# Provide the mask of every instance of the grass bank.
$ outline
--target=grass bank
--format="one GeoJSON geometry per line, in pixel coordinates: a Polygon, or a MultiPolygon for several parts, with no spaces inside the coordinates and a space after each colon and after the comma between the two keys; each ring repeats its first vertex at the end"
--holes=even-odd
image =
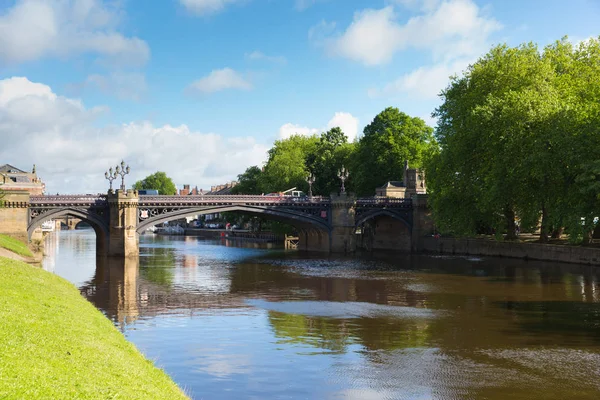
{"type": "Polygon", "coordinates": [[[186,397],[171,379],[138,351],[133,344],[129,343],[104,315],[82,297],[75,287],[60,277],[18,261],[0,258],[0,399],[185,399],[186,397]]]}
{"type": "Polygon", "coordinates": [[[24,257],[33,257],[33,254],[26,244],[18,240],[4,234],[0,234],[0,247],[4,248],[15,253],[24,257]]]}

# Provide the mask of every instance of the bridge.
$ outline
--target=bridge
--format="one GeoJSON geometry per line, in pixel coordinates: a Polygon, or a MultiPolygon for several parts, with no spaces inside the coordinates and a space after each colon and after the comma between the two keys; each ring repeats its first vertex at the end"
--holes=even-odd
{"type": "Polygon", "coordinates": [[[77,218],[91,224],[96,234],[97,254],[112,256],[138,256],[139,234],[151,227],[168,221],[190,216],[234,211],[262,216],[296,226],[299,233],[299,248],[304,250],[341,253],[353,251],[357,248],[414,251],[419,250],[421,238],[432,230],[432,224],[427,208],[427,195],[418,194],[409,199],[403,199],[382,197],[358,198],[344,194],[327,197],[256,196],[238,195],[145,196],[133,190],[111,190],[105,195],[33,195],[20,191],[6,191],[3,207],[0,211],[0,233],[4,233],[26,240],[37,239],[42,222],[67,217],[77,218]]]}

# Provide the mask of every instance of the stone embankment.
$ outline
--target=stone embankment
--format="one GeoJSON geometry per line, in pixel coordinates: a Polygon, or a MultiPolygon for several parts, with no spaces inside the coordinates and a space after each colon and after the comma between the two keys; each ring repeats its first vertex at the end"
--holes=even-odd
{"type": "Polygon", "coordinates": [[[515,242],[501,242],[492,240],[478,239],[454,238],[442,238],[429,237],[423,238],[422,247],[422,253],[486,256],[514,258],[571,263],[594,265],[600,266],[600,248],[586,247],[567,245],[561,245],[515,242]]]}

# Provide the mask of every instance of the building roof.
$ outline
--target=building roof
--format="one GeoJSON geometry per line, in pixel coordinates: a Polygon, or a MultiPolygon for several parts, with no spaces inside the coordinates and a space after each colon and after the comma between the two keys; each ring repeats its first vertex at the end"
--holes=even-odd
{"type": "Polygon", "coordinates": [[[389,181],[380,188],[384,188],[399,187],[397,188],[405,187],[404,183],[401,181],[389,181]]]}
{"type": "Polygon", "coordinates": [[[5,164],[1,166],[0,167],[0,172],[5,173],[28,173],[28,172],[21,170],[9,164],[5,164]]]}

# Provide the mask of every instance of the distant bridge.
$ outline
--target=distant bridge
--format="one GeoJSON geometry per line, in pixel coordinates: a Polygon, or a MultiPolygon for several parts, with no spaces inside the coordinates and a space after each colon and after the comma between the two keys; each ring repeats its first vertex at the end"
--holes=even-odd
{"type": "Polygon", "coordinates": [[[236,195],[152,196],[138,195],[137,191],[130,190],[124,191],[118,190],[104,195],[56,195],[30,196],[25,192],[6,192],[5,210],[13,210],[12,214],[0,210],[0,223],[9,220],[7,224],[0,224],[0,231],[11,234],[32,237],[44,221],[61,218],[68,216],[78,218],[90,224],[96,232],[98,253],[119,256],[138,255],[139,234],[151,227],[165,222],[191,216],[234,211],[264,216],[274,220],[288,223],[299,229],[300,249],[320,251],[343,252],[353,251],[356,247],[397,249],[409,251],[418,247],[418,239],[432,226],[427,217],[427,195],[417,195],[410,199],[402,199],[378,197],[356,199],[345,194],[329,197],[258,196],[236,195]]]}

